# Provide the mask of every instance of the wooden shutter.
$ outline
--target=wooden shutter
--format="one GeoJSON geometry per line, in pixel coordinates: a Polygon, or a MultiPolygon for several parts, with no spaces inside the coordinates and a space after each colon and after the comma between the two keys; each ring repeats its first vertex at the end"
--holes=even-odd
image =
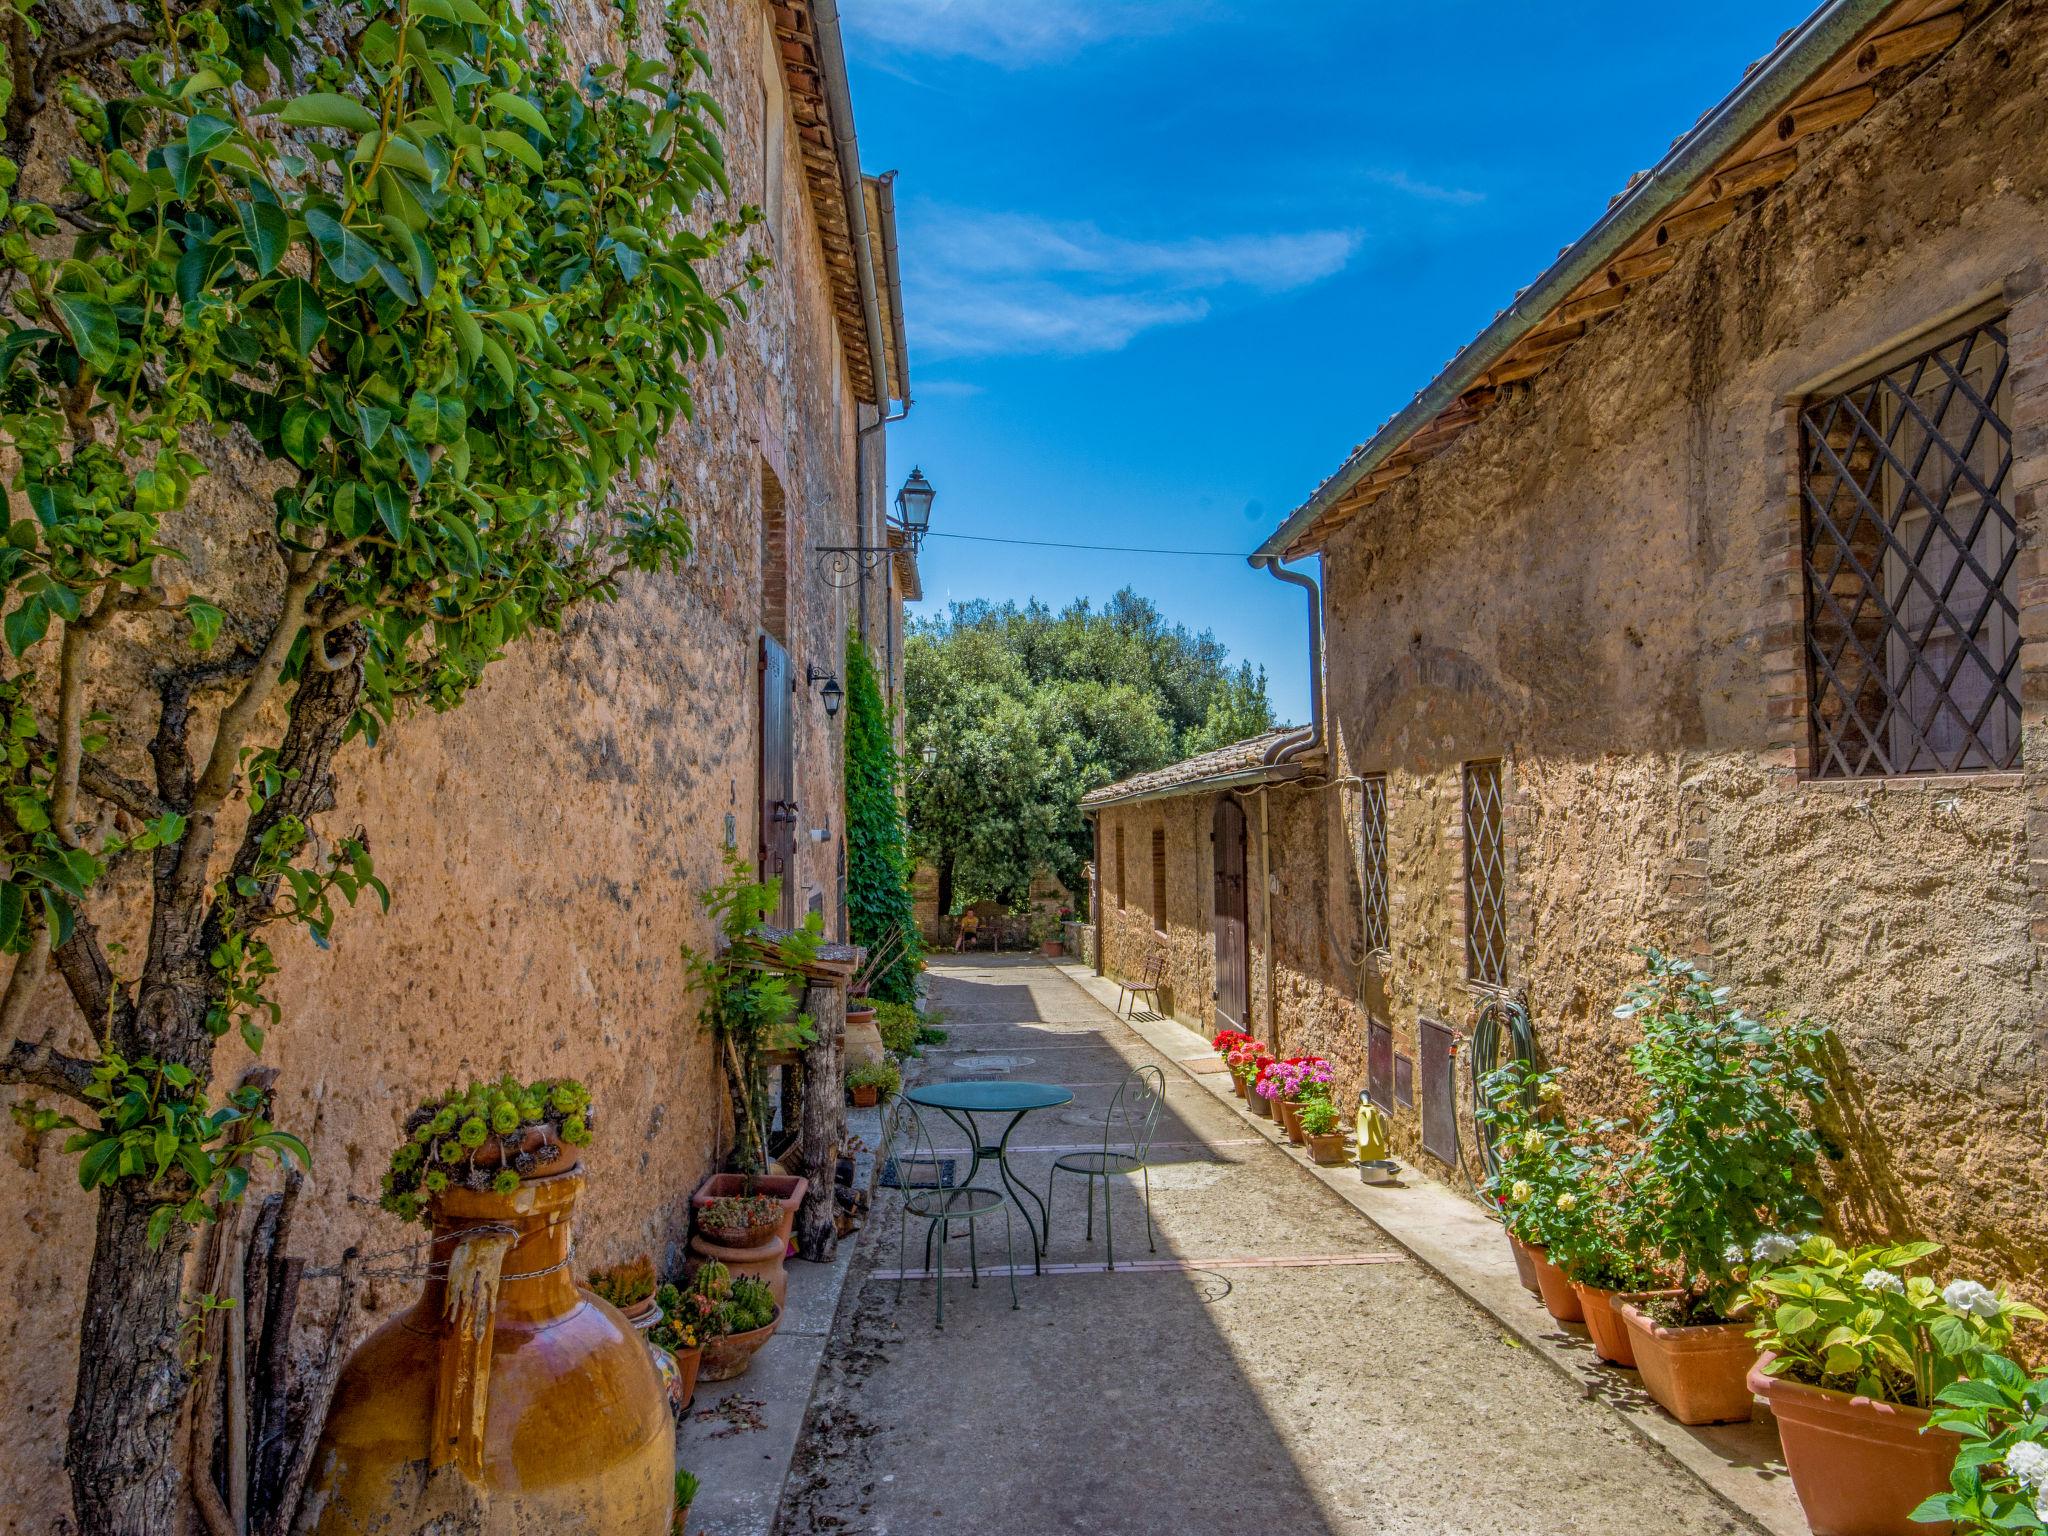
{"type": "Polygon", "coordinates": [[[1240,805],[1227,795],[1217,799],[1212,822],[1214,889],[1215,998],[1218,1026],[1243,1030],[1249,1009],[1249,969],[1247,917],[1245,822],[1240,805]]]}
{"type": "Polygon", "coordinates": [[[791,661],[784,646],[771,636],[762,635],[760,664],[761,742],[759,795],[760,865],[762,879],[773,877],[782,879],[781,905],[776,920],[784,928],[793,924],[794,901],[791,883],[793,869],[797,815],[794,784],[793,701],[794,676],[791,661]]]}

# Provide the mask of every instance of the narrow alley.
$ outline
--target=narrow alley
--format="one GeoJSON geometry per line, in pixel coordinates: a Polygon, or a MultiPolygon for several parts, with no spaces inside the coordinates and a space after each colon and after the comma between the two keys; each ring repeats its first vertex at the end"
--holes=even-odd
{"type": "MultiPolygon", "coordinates": [[[[1073,1090],[1072,1104],[1026,1116],[1010,1144],[1012,1166],[1041,1197],[1055,1155],[1100,1146],[1109,1100],[1128,1072],[1151,1063],[1165,1070],[1166,1094],[1150,1171],[1157,1253],[1148,1253],[1139,1178],[1113,1179],[1118,1271],[1104,1273],[1101,1213],[1087,1242],[1079,1179],[1058,1183],[1044,1275],[1033,1277],[1019,1224],[1019,1311],[1001,1270],[1000,1223],[982,1230],[980,1286],[969,1286],[965,1237],[956,1234],[946,1276],[946,1327],[935,1328],[933,1282],[914,1273],[897,1296],[898,1210],[893,1190],[882,1190],[861,1241],[776,1528],[781,1533],[1136,1533],[1265,1529],[1296,1534],[1678,1536],[1746,1530],[1746,1522],[1410,1257],[1182,1066],[1214,1055],[1190,1032],[1179,1060],[1154,1047],[1061,971],[1038,960],[981,956],[931,967],[931,997],[949,1037],[921,1060],[919,1081],[1041,1080],[1073,1090]]],[[[907,1263],[916,1272],[924,1231],[911,1222],[907,1263]]]]}

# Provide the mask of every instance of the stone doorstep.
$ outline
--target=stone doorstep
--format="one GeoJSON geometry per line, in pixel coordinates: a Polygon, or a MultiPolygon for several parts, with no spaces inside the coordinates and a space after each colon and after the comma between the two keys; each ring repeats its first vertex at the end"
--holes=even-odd
{"type": "MultiPolygon", "coordinates": [[[[820,1265],[793,1258],[787,1262],[788,1287],[783,1324],[755,1356],[749,1370],[733,1381],[699,1385],[692,1407],[677,1429],[677,1464],[700,1477],[701,1491],[690,1512],[689,1536],[771,1536],[859,1237],[857,1233],[841,1239],[833,1263],[820,1265]],[[733,1421],[711,1415],[730,1399],[740,1420],[758,1417],[762,1428],[735,1428],[733,1421]]],[[[881,1113],[849,1108],[848,1132],[862,1136],[868,1150],[857,1159],[856,1180],[860,1181],[880,1140],[881,1113]]]]}
{"type": "MultiPolygon", "coordinates": [[[[1365,1185],[1351,1166],[1321,1167],[1290,1146],[1269,1120],[1254,1115],[1237,1100],[1226,1076],[1191,1077],[1281,1149],[1300,1167],[1376,1224],[1386,1235],[1507,1331],[1516,1345],[1529,1349],[1579,1387],[1586,1397],[1601,1401],[1654,1450],[1698,1479],[1752,1529],[1768,1536],[1811,1536],[1786,1470],[1773,1421],[1760,1403],[1750,1424],[1687,1428],[1630,1390],[1640,1381],[1634,1372],[1597,1365],[1579,1327],[1558,1323],[1519,1283],[1501,1227],[1476,1206],[1428,1177],[1403,1168],[1404,1181],[1393,1185],[1365,1185]]],[[[1188,1029],[1172,1020],[1118,1020],[1185,1069],[1188,1029]]],[[[1049,962],[1098,1002],[1112,1003],[1117,988],[1080,964],[1049,962]]]]}

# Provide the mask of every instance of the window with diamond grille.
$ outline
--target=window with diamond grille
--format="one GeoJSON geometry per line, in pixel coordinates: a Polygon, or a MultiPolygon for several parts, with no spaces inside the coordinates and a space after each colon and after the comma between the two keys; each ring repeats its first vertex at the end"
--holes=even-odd
{"type": "Polygon", "coordinates": [[[1390,944],[1387,867],[1386,782],[1383,774],[1363,777],[1361,785],[1361,868],[1362,932],[1367,952],[1388,950],[1390,944]]]}
{"type": "Polygon", "coordinates": [[[1468,979],[1485,986],[1505,985],[1507,955],[1502,774],[1502,764],[1496,760],[1467,763],[1463,775],[1463,821],[1465,860],[1466,953],[1468,979]]]}
{"type": "Polygon", "coordinates": [[[2019,763],[2019,629],[2013,572],[2019,539],[2004,490],[2011,463],[2011,433],[2004,420],[2008,350],[2002,321],[1992,321],[1801,410],[1803,556],[1813,775],[1828,778],[2006,769],[2019,763]]]}

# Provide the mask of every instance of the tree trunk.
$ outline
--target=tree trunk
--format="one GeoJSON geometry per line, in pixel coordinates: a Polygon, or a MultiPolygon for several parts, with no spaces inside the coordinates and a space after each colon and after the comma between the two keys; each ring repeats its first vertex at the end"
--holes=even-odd
{"type": "Polygon", "coordinates": [[[70,1416],[67,1465],[82,1536],[179,1536],[184,1529],[186,1456],[178,1438],[189,1375],[179,1361],[182,1268],[191,1228],[179,1221],[159,1250],[147,1246],[147,1225],[155,1202],[144,1189],[126,1181],[101,1191],[96,1239],[80,1333],[78,1384],[70,1416]]]}
{"type": "Polygon", "coordinates": [[[940,857],[937,866],[936,895],[936,927],[935,940],[943,939],[943,929],[945,921],[951,910],[953,887],[953,861],[950,855],[940,857]]]}
{"type": "Polygon", "coordinates": [[[842,987],[811,986],[807,991],[804,1006],[814,1021],[818,1038],[803,1054],[805,1081],[801,1112],[800,1147],[810,1186],[797,1215],[796,1236],[800,1257],[815,1262],[830,1262],[836,1254],[837,1241],[835,1177],[838,1157],[845,1138],[845,1096],[843,1086],[843,1043],[847,994],[842,987]]]}

